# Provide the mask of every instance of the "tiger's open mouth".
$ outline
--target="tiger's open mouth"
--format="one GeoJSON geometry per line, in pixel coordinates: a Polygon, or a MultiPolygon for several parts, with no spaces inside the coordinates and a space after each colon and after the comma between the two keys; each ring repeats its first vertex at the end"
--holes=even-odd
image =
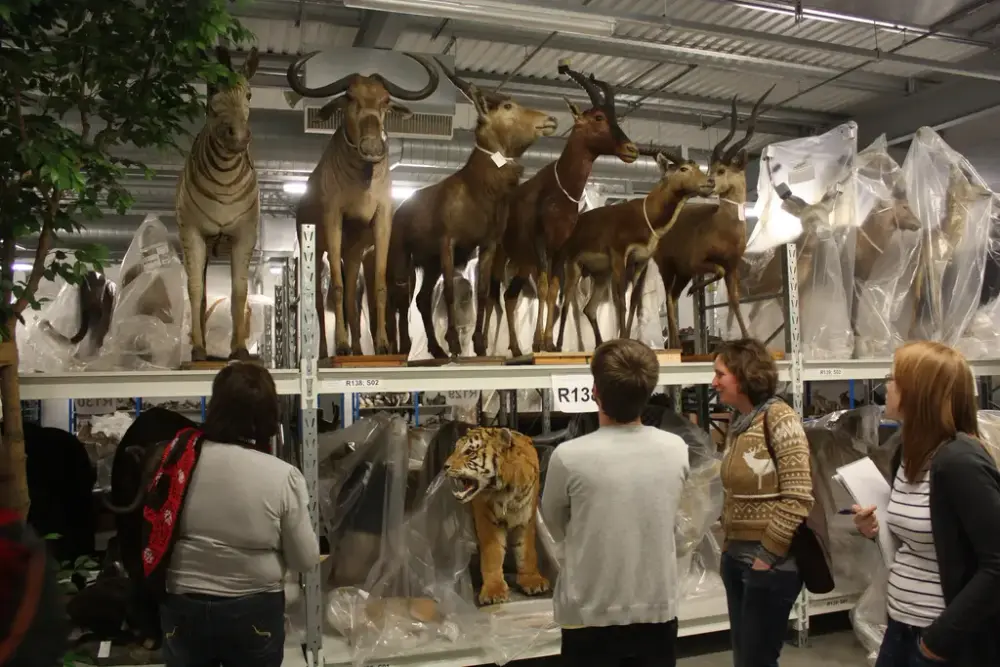
{"type": "Polygon", "coordinates": [[[457,477],[452,479],[453,487],[453,494],[460,502],[464,503],[470,501],[474,496],[478,494],[481,489],[479,481],[473,478],[465,477],[457,477]]]}

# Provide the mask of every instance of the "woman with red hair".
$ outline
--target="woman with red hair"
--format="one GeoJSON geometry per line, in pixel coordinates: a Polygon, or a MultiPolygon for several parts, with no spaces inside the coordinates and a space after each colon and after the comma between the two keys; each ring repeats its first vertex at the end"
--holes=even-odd
{"type": "MultiPolygon", "coordinates": [[[[889,622],[875,667],[914,667],[932,665],[955,667],[980,667],[1000,665],[1000,472],[979,439],[974,377],[962,354],[941,343],[920,340],[897,349],[887,387],[886,416],[902,422],[901,444],[892,465],[892,487],[887,526],[899,544],[890,568],[887,601],[889,622]]],[[[855,523],[862,534],[872,539],[880,529],[872,508],[855,507],[855,523]]]]}

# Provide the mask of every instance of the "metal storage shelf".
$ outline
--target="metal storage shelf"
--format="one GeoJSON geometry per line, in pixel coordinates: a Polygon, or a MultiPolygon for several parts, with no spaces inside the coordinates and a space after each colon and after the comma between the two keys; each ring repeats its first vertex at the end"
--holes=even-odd
{"type": "MultiPolygon", "coordinates": [[[[891,357],[885,359],[863,359],[816,361],[804,360],[803,365],[803,381],[854,380],[882,380],[890,373],[892,365],[891,357]]],[[[1000,359],[982,359],[969,361],[975,375],[981,377],[1000,376],[1000,359]]]]}
{"type": "MultiPolygon", "coordinates": [[[[495,365],[449,364],[444,366],[432,367],[348,368],[319,371],[319,394],[390,392],[439,391],[470,389],[489,390],[542,389],[552,387],[552,378],[559,376],[590,377],[588,365],[495,365]]],[[[670,364],[661,366],[660,384],[667,385],[709,384],[713,376],[713,365],[708,362],[670,364]]],[[[788,363],[783,361],[779,366],[781,380],[789,380],[788,363]]]]}
{"type": "MultiPolygon", "coordinates": [[[[189,371],[141,371],[54,373],[32,373],[20,375],[21,400],[46,399],[123,398],[141,397],[146,398],[186,396],[207,396],[211,394],[212,381],[218,371],[212,370],[193,370],[189,371]]],[[[299,373],[297,369],[270,369],[280,395],[292,395],[300,392],[299,373]]]]}

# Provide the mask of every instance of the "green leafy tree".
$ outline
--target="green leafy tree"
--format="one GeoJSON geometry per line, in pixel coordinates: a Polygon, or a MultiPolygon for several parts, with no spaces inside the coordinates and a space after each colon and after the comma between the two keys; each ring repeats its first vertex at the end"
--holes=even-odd
{"type": "Polygon", "coordinates": [[[196,82],[218,83],[233,75],[209,55],[219,41],[238,45],[250,36],[230,14],[227,0],[0,0],[0,349],[0,394],[3,404],[4,435],[0,459],[0,505],[27,513],[29,502],[24,471],[25,460],[17,368],[15,329],[25,309],[40,307],[35,296],[40,280],[60,277],[75,285],[91,267],[100,267],[107,257],[102,248],[87,247],[71,252],[58,251],[60,235],[71,235],[108,208],[124,215],[134,201],[122,183],[128,174],[154,175],[146,165],[120,158],[121,147],[175,149],[190,123],[203,114],[204,102],[195,86],[196,82]],[[35,247],[33,265],[26,279],[15,283],[13,265],[18,245],[35,247]]]}

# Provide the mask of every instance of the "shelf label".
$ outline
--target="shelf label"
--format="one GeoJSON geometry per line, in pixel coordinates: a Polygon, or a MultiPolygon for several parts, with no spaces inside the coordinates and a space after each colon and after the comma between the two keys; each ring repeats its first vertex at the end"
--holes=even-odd
{"type": "Polygon", "coordinates": [[[573,413],[588,413],[597,411],[597,406],[593,396],[593,380],[591,374],[585,375],[561,375],[552,377],[553,409],[558,412],[573,413]]]}
{"type": "Polygon", "coordinates": [[[843,368],[826,368],[817,370],[820,377],[839,377],[843,376],[844,372],[843,368]]]}
{"type": "Polygon", "coordinates": [[[74,410],[79,415],[102,415],[116,412],[116,400],[111,398],[87,398],[85,399],[76,399],[74,402],[74,410]]]}
{"type": "Polygon", "coordinates": [[[480,390],[448,390],[445,395],[447,405],[454,406],[461,408],[466,408],[475,407],[478,403],[480,396],[480,390]]]}
{"type": "Polygon", "coordinates": [[[336,381],[332,383],[332,393],[372,392],[378,391],[380,386],[380,378],[360,378],[358,379],[351,379],[336,381]]]}

